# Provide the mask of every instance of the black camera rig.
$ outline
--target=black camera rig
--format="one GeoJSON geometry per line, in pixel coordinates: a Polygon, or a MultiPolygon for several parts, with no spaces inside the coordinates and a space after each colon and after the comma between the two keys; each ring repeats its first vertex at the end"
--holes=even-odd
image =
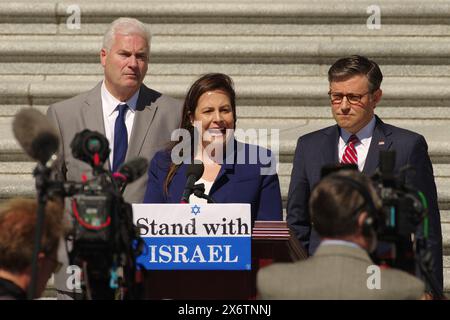
{"type": "Polygon", "coordinates": [[[131,205],[125,202],[122,196],[123,189],[128,182],[132,182],[145,171],[148,165],[146,160],[141,158],[131,161],[140,166],[137,174],[128,164],[124,164],[117,173],[112,173],[103,167],[110,153],[109,144],[106,138],[100,133],[86,129],[76,135],[71,144],[72,153],[75,158],[88,163],[93,169],[93,179],[84,178],[82,182],[68,182],[54,181],[49,188],[49,195],[64,198],[66,205],[66,209],[70,214],[72,227],[66,238],[66,246],[69,257],[69,264],[79,266],[81,270],[81,285],[83,299],[140,299],[140,284],[136,282],[136,258],[140,253],[142,245],[138,230],[133,223],[131,205]]]}

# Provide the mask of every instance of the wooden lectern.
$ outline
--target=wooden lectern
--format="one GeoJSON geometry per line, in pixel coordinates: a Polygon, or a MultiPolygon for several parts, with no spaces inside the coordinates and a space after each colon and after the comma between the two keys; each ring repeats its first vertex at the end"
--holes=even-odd
{"type": "Polygon", "coordinates": [[[285,221],[255,221],[252,233],[252,271],[242,271],[202,270],[147,270],[143,271],[144,293],[144,299],[185,299],[189,300],[202,299],[255,299],[257,294],[256,287],[256,276],[258,269],[274,262],[291,262],[307,258],[307,253],[287,226],[285,221]]]}

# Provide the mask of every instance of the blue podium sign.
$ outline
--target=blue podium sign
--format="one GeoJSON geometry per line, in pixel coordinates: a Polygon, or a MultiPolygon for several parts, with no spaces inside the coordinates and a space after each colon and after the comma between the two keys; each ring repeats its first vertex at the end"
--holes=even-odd
{"type": "Polygon", "coordinates": [[[251,221],[250,204],[133,204],[133,220],[140,231],[140,235],[145,243],[144,252],[137,259],[137,263],[147,270],[251,270],[251,221]]]}

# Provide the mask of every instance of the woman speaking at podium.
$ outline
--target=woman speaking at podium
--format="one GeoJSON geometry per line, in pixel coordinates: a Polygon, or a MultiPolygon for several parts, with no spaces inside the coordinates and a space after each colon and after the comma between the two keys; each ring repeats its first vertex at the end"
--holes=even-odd
{"type": "Polygon", "coordinates": [[[180,129],[172,134],[173,143],[165,149],[158,152],[151,161],[148,174],[148,183],[143,203],[206,203],[209,197],[209,202],[222,203],[251,203],[252,220],[282,220],[282,204],[279,180],[276,171],[276,161],[269,150],[258,146],[240,142],[235,139],[236,115],[235,93],[232,80],[228,75],[217,73],[211,73],[203,76],[196,80],[189,90],[185,99],[180,129]]]}

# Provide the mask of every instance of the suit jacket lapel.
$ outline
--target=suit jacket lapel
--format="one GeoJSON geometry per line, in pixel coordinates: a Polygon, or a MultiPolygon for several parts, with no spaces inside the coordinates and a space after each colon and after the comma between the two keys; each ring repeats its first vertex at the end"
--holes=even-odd
{"type": "Polygon", "coordinates": [[[224,162],[221,164],[221,168],[212,186],[210,191],[210,195],[211,195],[227,183],[230,179],[227,173],[233,173],[238,160],[237,155],[240,152],[244,152],[244,154],[248,155],[248,150],[245,149],[246,145],[238,141],[233,138],[229,141],[227,145],[226,150],[231,149],[234,151],[231,153],[226,153],[224,158],[224,162]]]}
{"type": "Polygon", "coordinates": [[[95,88],[90,91],[88,95],[82,108],[82,112],[81,116],[83,117],[86,127],[87,128],[94,131],[97,131],[105,135],[104,123],[103,116],[102,107],[101,90],[101,86],[102,82],[100,82],[95,88]]]}
{"type": "MultiPolygon", "coordinates": [[[[100,133],[105,136],[105,132],[103,114],[102,108],[101,89],[102,82],[99,82],[96,87],[89,92],[86,99],[81,111],[81,117],[83,118],[86,128],[100,133]]],[[[109,156],[105,163],[104,168],[109,169],[110,167],[109,156]]]]}
{"type": "Polygon", "coordinates": [[[362,172],[368,175],[372,175],[375,171],[379,165],[379,155],[380,151],[388,150],[392,143],[390,136],[391,132],[376,115],[376,123],[371,142],[364,167],[362,172]]]}
{"type": "Polygon", "coordinates": [[[328,128],[323,131],[325,137],[323,146],[318,146],[322,151],[322,165],[338,164],[339,160],[338,151],[339,133],[339,129],[337,125],[328,128]]]}
{"type": "Polygon", "coordinates": [[[136,113],[133,126],[126,157],[125,161],[131,158],[138,156],[141,150],[146,136],[147,136],[156,111],[158,106],[155,102],[158,96],[144,85],[142,85],[140,90],[139,97],[137,102],[136,113]]]}

